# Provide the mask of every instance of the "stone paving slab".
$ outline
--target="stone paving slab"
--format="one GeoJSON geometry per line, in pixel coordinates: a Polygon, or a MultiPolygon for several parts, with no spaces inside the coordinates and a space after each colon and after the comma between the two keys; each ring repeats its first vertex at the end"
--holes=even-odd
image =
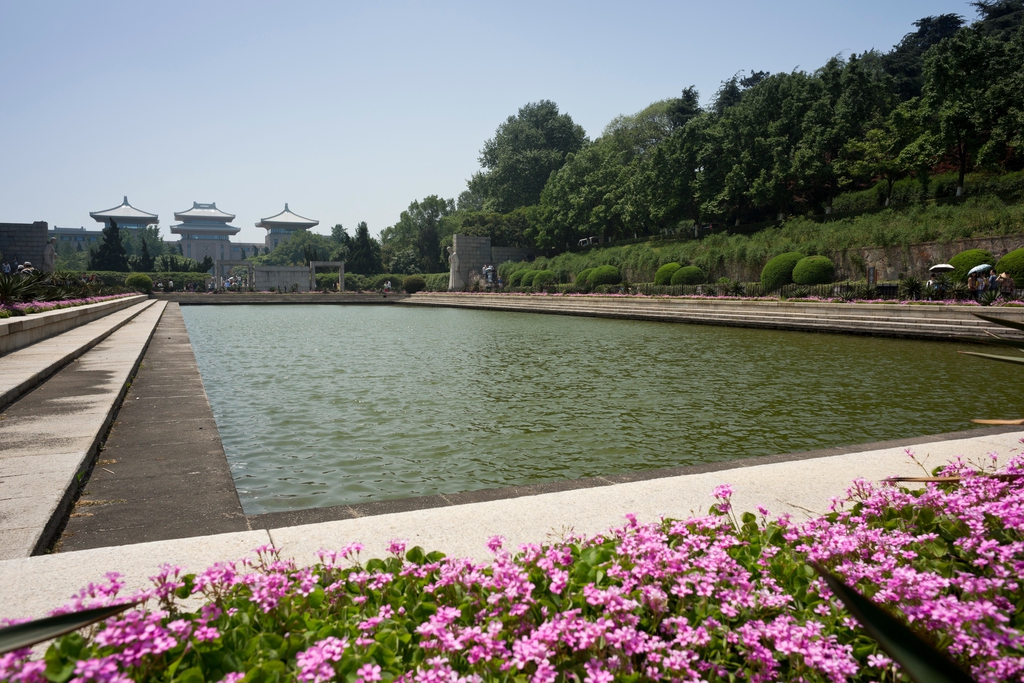
{"type": "MultiPolygon", "coordinates": [[[[587,488],[298,526],[147,543],[0,561],[0,617],[39,617],[60,605],[87,582],[100,580],[108,570],[123,573],[128,590],[144,587],[162,563],[179,564],[195,572],[219,561],[244,557],[252,548],[271,542],[285,555],[303,564],[313,563],[316,550],[358,540],[367,546],[362,558],[381,556],[389,540],[398,538],[452,555],[486,558],[485,542],[492,535],[504,535],[512,545],[528,542],[542,542],[570,530],[591,535],[623,524],[625,513],[636,513],[640,521],[653,521],[663,516],[681,517],[705,512],[712,503],[711,492],[717,484],[730,483],[735,488],[734,503],[740,512],[764,504],[775,514],[790,513],[799,519],[826,511],[833,496],[841,496],[856,477],[876,481],[895,474],[920,474],[920,469],[909,460],[902,446],[816,458],[750,466],[738,461],[733,469],[587,488]]],[[[941,441],[926,440],[910,449],[931,468],[961,455],[972,461],[986,461],[990,453],[997,453],[1001,461],[1020,453],[1024,430],[941,441]]]]}
{"type": "Polygon", "coordinates": [[[40,384],[74,359],[79,357],[156,302],[144,300],[128,308],[116,311],[94,321],[5,355],[2,362],[3,371],[0,375],[0,410],[40,384]]]}
{"type": "Polygon", "coordinates": [[[247,525],[178,304],[170,303],[165,311],[136,376],[106,440],[104,448],[58,542],[59,551],[65,552],[248,530],[247,525]]]}
{"type": "Polygon", "coordinates": [[[23,557],[42,551],[49,545],[106,430],[129,381],[139,362],[166,304],[159,302],[149,306],[90,350],[63,368],[42,385],[7,408],[0,417],[0,559],[23,557]]]}

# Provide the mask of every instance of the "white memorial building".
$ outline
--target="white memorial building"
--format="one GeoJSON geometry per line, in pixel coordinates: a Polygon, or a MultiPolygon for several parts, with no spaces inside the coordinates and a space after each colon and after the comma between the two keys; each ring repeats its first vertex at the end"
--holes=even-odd
{"type": "Polygon", "coordinates": [[[175,219],[183,222],[170,226],[170,232],[181,236],[180,243],[183,256],[202,262],[207,255],[213,260],[228,260],[232,258],[232,244],[229,238],[238,233],[241,229],[229,224],[236,216],[217,209],[215,203],[202,203],[194,202],[192,208],[174,214],[175,219]]]}
{"type": "Polygon", "coordinates": [[[278,244],[287,240],[298,230],[308,229],[319,224],[319,221],[302,217],[290,211],[287,203],[285,203],[284,210],[276,215],[263,219],[254,225],[268,230],[265,242],[266,249],[273,250],[278,244]]]}
{"type": "Polygon", "coordinates": [[[103,224],[104,228],[109,227],[111,221],[115,222],[119,229],[139,229],[151,225],[155,225],[159,223],[158,215],[140,210],[130,205],[126,196],[124,196],[122,204],[107,210],[94,212],[89,214],[94,220],[103,224]]]}

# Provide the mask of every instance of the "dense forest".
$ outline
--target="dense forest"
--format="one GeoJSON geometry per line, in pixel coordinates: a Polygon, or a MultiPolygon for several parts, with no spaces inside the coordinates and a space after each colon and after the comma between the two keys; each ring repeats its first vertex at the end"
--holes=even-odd
{"type": "Polygon", "coordinates": [[[480,151],[480,168],[457,200],[431,196],[412,202],[396,223],[381,232],[381,266],[388,272],[436,272],[444,269],[443,248],[455,233],[491,236],[495,244],[561,250],[590,235],[605,240],[638,237],[717,224],[737,225],[963,193],[968,173],[1002,174],[1024,170],[1024,0],[978,0],[975,22],[953,14],[925,17],[889,52],[870,51],[833,58],[814,72],[770,73],[754,70],[728,77],[706,105],[692,86],[637,113],[615,118],[594,141],[550,100],[527,104],[501,124],[480,151]]]}

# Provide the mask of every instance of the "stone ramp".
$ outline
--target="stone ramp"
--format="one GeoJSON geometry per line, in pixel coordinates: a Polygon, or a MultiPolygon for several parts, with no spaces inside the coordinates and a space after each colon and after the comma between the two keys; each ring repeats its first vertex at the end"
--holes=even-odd
{"type": "Polygon", "coordinates": [[[103,448],[56,547],[62,552],[247,530],[248,528],[178,304],[170,303],[166,308],[104,444],[103,448]]]}
{"type": "Polygon", "coordinates": [[[832,303],[643,297],[557,296],[538,296],[499,294],[419,293],[403,301],[402,305],[414,305],[553,314],[800,331],[826,332],[939,340],[971,340],[991,332],[1009,338],[1024,339],[1023,333],[980,320],[973,315],[974,311],[1024,323],[1024,308],[882,304],[836,304],[832,303]]]}
{"type": "Polygon", "coordinates": [[[89,466],[131,379],[166,305],[156,301],[94,347],[59,371],[42,385],[7,408],[0,416],[0,559],[26,557],[46,550],[65,515],[82,476],[89,466]]]}
{"type": "Polygon", "coordinates": [[[0,411],[4,408],[39,385],[62,368],[91,349],[156,302],[148,299],[126,309],[113,312],[102,318],[33,344],[5,355],[0,363],[3,370],[0,374],[0,411]]]}

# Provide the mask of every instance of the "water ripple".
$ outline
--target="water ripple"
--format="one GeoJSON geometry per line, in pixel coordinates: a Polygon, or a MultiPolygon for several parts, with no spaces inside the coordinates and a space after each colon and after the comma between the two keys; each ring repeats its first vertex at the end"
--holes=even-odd
{"type": "Polygon", "coordinates": [[[1002,366],[960,356],[954,344],[512,313],[380,306],[185,306],[182,311],[244,508],[248,514],[482,489],[804,450],[967,428],[971,417],[1015,417],[1021,415],[1021,399],[1002,366]]]}

